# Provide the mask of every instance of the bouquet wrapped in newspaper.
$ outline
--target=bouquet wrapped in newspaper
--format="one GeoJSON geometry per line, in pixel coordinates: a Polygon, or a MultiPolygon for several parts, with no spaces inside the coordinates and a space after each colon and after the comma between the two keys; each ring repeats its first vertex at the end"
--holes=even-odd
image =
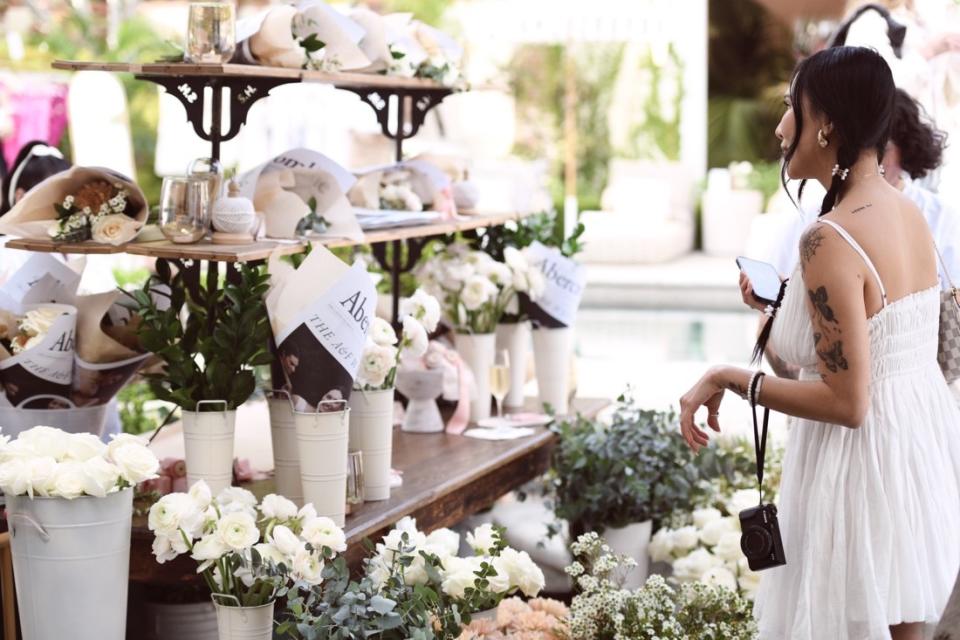
{"type": "Polygon", "coordinates": [[[340,410],[349,397],[359,370],[367,336],[375,315],[376,290],[363,264],[346,265],[322,246],[315,246],[296,270],[276,256],[270,260],[271,286],[266,298],[266,304],[285,380],[285,390],[289,393],[296,411],[307,412],[340,410]]]}
{"type": "Polygon", "coordinates": [[[420,160],[412,160],[394,164],[371,167],[357,171],[357,180],[348,193],[349,202],[355,207],[357,218],[364,229],[372,229],[426,223],[440,219],[452,219],[456,217],[456,210],[449,177],[442,170],[430,163],[420,160]]]}
{"type": "Polygon", "coordinates": [[[330,72],[360,70],[369,67],[371,61],[359,46],[367,31],[356,22],[319,0],[304,0],[297,4],[276,5],[257,15],[239,22],[237,26],[237,38],[240,44],[236,58],[242,63],[293,68],[303,68],[330,72]]]}
{"type": "Polygon", "coordinates": [[[331,159],[315,151],[298,148],[283,153],[245,173],[238,179],[241,195],[252,200],[256,210],[263,215],[263,233],[270,238],[295,238],[301,235],[319,234],[328,237],[340,237],[356,241],[362,240],[363,234],[346,195],[355,182],[354,176],[331,159]]]}
{"type": "Polygon", "coordinates": [[[29,191],[0,221],[0,233],[31,239],[52,239],[57,242],[74,242],[91,241],[102,244],[121,245],[133,240],[145,223],[148,215],[148,208],[144,194],[133,181],[108,169],[89,167],[74,167],[67,171],[53,175],[29,191]]]}

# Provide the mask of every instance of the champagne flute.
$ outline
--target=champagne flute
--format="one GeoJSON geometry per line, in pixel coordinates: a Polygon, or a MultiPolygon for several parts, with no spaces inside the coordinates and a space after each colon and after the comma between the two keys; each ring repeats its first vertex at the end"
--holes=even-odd
{"type": "Polygon", "coordinates": [[[503,415],[502,410],[503,402],[510,389],[510,371],[509,352],[506,350],[501,350],[496,353],[494,363],[490,370],[490,382],[491,392],[496,401],[498,421],[502,421],[503,415]]]}

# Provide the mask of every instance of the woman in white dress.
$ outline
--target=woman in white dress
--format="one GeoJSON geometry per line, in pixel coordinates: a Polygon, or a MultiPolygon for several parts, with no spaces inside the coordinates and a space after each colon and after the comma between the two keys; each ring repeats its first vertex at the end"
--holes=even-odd
{"type": "MultiPolygon", "coordinates": [[[[778,133],[785,153],[785,174],[793,179],[816,179],[827,189],[818,223],[811,226],[800,241],[801,262],[789,282],[769,337],[781,358],[800,369],[799,379],[761,378],[755,396],[760,405],[795,417],[786,449],[778,509],[787,565],[765,571],[755,604],[762,638],[801,640],[920,640],[923,623],[935,623],[941,615],[960,565],[960,413],[937,364],[939,293],[936,259],[928,225],[915,205],[880,176],[879,161],[887,142],[894,101],[894,83],[888,66],[876,52],[858,47],[840,47],[819,52],[798,64],[778,133]]],[[[681,400],[681,434],[695,451],[709,443],[708,434],[694,424],[697,410],[707,407],[709,428],[720,431],[719,408],[726,390],[744,395],[755,375],[746,370],[723,366],[710,369],[681,400]]]]}

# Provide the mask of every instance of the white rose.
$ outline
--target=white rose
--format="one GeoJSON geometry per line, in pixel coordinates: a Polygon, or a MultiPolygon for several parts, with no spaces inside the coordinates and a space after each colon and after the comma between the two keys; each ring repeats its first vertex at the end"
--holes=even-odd
{"type": "MultiPolygon", "coordinates": [[[[443,578],[441,588],[445,594],[453,598],[460,599],[465,596],[465,589],[473,587],[477,578],[476,573],[480,571],[483,558],[479,557],[461,558],[453,556],[448,558],[444,564],[443,578]]],[[[504,592],[494,589],[491,580],[491,589],[498,593],[504,592]]]]}
{"type": "Polygon", "coordinates": [[[258,542],[260,535],[254,519],[248,512],[236,512],[224,516],[217,524],[216,534],[229,549],[236,551],[242,551],[252,546],[258,542]]]}
{"type": "Polygon", "coordinates": [[[28,452],[34,456],[47,456],[59,461],[65,459],[69,446],[70,434],[55,428],[44,426],[37,426],[20,433],[14,444],[23,449],[24,453],[28,452]]]}
{"type": "Polygon", "coordinates": [[[428,333],[435,331],[440,319],[441,311],[440,303],[436,298],[419,287],[412,297],[408,298],[401,303],[400,312],[401,316],[409,315],[417,319],[423,326],[428,333]]]}
{"type": "Polygon", "coordinates": [[[347,548],[345,532],[328,517],[318,517],[305,522],[300,536],[310,544],[317,552],[326,547],[337,553],[343,553],[347,548]]]}
{"type": "Polygon", "coordinates": [[[737,519],[733,517],[727,517],[716,520],[709,521],[700,532],[700,540],[705,544],[711,546],[716,545],[724,534],[732,532],[737,532],[739,529],[737,519]]]}
{"type": "Polygon", "coordinates": [[[674,530],[671,535],[672,546],[677,550],[684,551],[694,548],[699,542],[699,534],[697,528],[693,526],[688,526],[674,530]]]}
{"type": "Polygon", "coordinates": [[[689,581],[699,581],[705,573],[711,569],[723,565],[723,561],[715,556],[707,550],[703,548],[697,548],[689,554],[676,560],[673,564],[674,575],[680,582],[689,581]]]}
{"type": "Polygon", "coordinates": [[[726,567],[713,567],[703,574],[701,581],[711,585],[724,587],[733,592],[737,592],[737,581],[735,576],[726,567]]]}
{"type": "MultiPolygon", "coordinates": [[[[56,321],[64,312],[58,309],[50,307],[41,307],[27,311],[20,320],[19,325],[21,330],[31,336],[22,346],[18,343],[14,343],[12,351],[16,354],[30,349],[42,342],[56,321]]],[[[65,438],[68,434],[59,430],[48,427],[41,427],[46,430],[59,431],[65,438]]]]}
{"type": "Polygon", "coordinates": [[[417,358],[422,356],[426,353],[429,343],[428,334],[422,324],[415,318],[411,316],[405,316],[403,320],[403,356],[417,358]]]}
{"type": "Polygon", "coordinates": [[[322,581],[322,573],[324,565],[318,554],[309,552],[304,548],[299,550],[292,560],[292,573],[295,579],[302,581],[310,585],[319,585],[322,581]]]}
{"type": "Polygon", "coordinates": [[[373,320],[370,331],[370,336],[374,343],[380,346],[389,346],[397,344],[397,336],[391,324],[382,318],[376,317],[373,320]]]}
{"type": "Polygon", "coordinates": [[[111,456],[114,463],[119,469],[124,480],[131,485],[135,485],[141,482],[158,477],[157,471],[159,470],[160,464],[155,454],[142,444],[134,443],[127,443],[115,448],[111,456]]]}
{"type": "Polygon", "coordinates": [[[23,467],[26,473],[27,483],[26,493],[32,498],[35,494],[43,496],[49,496],[53,487],[53,482],[58,464],[54,458],[47,456],[37,458],[25,459],[23,467]]]}
{"type": "Polygon", "coordinates": [[[355,384],[360,387],[367,387],[378,388],[384,385],[387,377],[396,365],[397,359],[397,351],[395,347],[378,345],[369,340],[363,352],[355,384]]]}
{"type": "Polygon", "coordinates": [[[91,496],[102,497],[117,490],[120,476],[120,471],[118,467],[101,457],[93,457],[83,462],[86,479],[85,486],[85,492],[91,496]]]}
{"type": "Polygon", "coordinates": [[[449,529],[443,528],[431,532],[426,538],[425,545],[428,551],[439,557],[442,561],[447,558],[458,555],[460,544],[460,535],[449,529]]]}
{"type": "Polygon", "coordinates": [[[476,311],[489,301],[497,292],[497,286],[487,278],[482,276],[471,276],[466,282],[460,294],[460,298],[465,308],[469,311],[476,311]]]}
{"type": "Polygon", "coordinates": [[[197,571],[203,571],[211,564],[227,554],[229,550],[220,537],[215,534],[211,534],[202,538],[194,544],[191,557],[202,565],[197,571]]]}
{"type": "Polygon", "coordinates": [[[70,434],[65,443],[64,460],[69,460],[82,462],[96,456],[102,456],[106,452],[107,448],[98,437],[90,433],[70,434]]]}
{"type": "Polygon", "coordinates": [[[204,515],[196,501],[187,494],[181,493],[172,493],[161,497],[151,508],[148,515],[148,528],[154,532],[172,538],[180,535],[179,529],[184,528],[191,537],[195,537],[190,530],[195,529],[198,521],[202,521],[204,515]]]}
{"type": "Polygon", "coordinates": [[[82,463],[72,460],[61,463],[57,465],[52,479],[51,495],[68,499],[76,498],[82,495],[84,491],[86,480],[86,476],[82,463]]]}
{"type": "Polygon", "coordinates": [[[529,556],[526,552],[516,550],[508,548],[503,550],[500,556],[493,559],[493,565],[498,574],[502,574],[508,576],[511,586],[517,586],[526,597],[535,597],[544,588],[545,580],[543,572],[529,556]]]}
{"type": "Polygon", "coordinates": [[[723,517],[722,513],[718,509],[712,508],[703,508],[694,510],[692,515],[694,524],[697,528],[702,528],[709,522],[719,519],[723,517]]]}
{"type": "Polygon", "coordinates": [[[210,506],[213,500],[211,490],[205,480],[201,479],[194,483],[189,489],[188,494],[195,502],[199,510],[204,511],[210,506]]]}
{"type": "Polygon", "coordinates": [[[298,511],[297,505],[285,497],[275,494],[268,494],[261,502],[260,509],[263,515],[268,519],[274,519],[280,521],[287,521],[296,518],[298,511]]]}
{"type": "Polygon", "coordinates": [[[304,545],[300,538],[287,527],[280,525],[273,528],[271,532],[269,541],[280,554],[288,558],[292,558],[304,545]]]}
{"type": "Polygon", "coordinates": [[[28,479],[24,460],[19,458],[12,458],[0,464],[0,491],[8,495],[22,495],[26,493],[28,484],[28,479]]]}
{"type": "Polygon", "coordinates": [[[95,242],[117,246],[131,241],[137,234],[141,226],[140,222],[124,214],[120,213],[101,216],[91,227],[91,239],[95,242]]]}
{"type": "Polygon", "coordinates": [[[674,546],[673,543],[672,532],[670,529],[660,528],[653,536],[648,546],[648,550],[650,557],[653,562],[667,562],[671,560],[674,546]]]}
{"type": "Polygon", "coordinates": [[[486,523],[476,528],[473,532],[468,532],[466,538],[467,543],[477,554],[488,555],[496,544],[497,540],[496,532],[491,523],[486,523]]]}
{"type": "Polygon", "coordinates": [[[719,557],[729,561],[736,561],[741,557],[740,536],[739,532],[727,532],[722,535],[714,549],[714,553],[719,557]]]}
{"type": "Polygon", "coordinates": [[[144,438],[130,434],[124,433],[111,435],[111,440],[107,446],[106,458],[113,460],[113,452],[119,447],[128,444],[135,444],[144,446],[148,446],[148,441],[144,438]]]}
{"type": "Polygon", "coordinates": [[[735,492],[730,498],[725,505],[727,512],[733,516],[737,516],[742,511],[746,509],[758,506],[760,502],[760,497],[758,489],[743,489],[735,492]]]}

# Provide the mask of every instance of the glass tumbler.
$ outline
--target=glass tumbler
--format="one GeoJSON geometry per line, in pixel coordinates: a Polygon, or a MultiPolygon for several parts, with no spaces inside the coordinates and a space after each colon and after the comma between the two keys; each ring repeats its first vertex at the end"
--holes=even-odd
{"type": "Polygon", "coordinates": [[[216,64],[227,62],[232,58],[236,46],[235,37],[235,16],[234,5],[230,2],[194,2],[189,4],[189,13],[185,52],[185,62],[216,64]]]}
{"type": "Polygon", "coordinates": [[[211,203],[210,198],[210,181],[205,178],[197,176],[173,176],[164,178],[161,189],[160,202],[159,223],[161,231],[166,238],[175,243],[194,243],[203,239],[209,227],[211,203]]]}
{"type": "Polygon", "coordinates": [[[363,460],[362,451],[351,451],[348,453],[347,494],[347,503],[354,506],[362,504],[365,498],[364,493],[364,485],[363,460]]]}

